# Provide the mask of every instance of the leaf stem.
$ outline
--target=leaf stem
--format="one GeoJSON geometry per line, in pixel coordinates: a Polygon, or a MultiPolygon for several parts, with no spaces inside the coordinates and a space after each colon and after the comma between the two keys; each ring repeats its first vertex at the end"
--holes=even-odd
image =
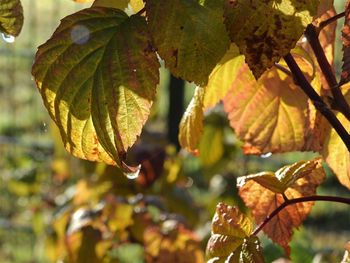
{"type": "Polygon", "coordinates": [[[345,16],[345,12],[345,11],[338,14],[333,16],[328,19],[321,22],[320,23],[318,27],[318,32],[324,28],[325,27],[339,19],[345,16]]]}
{"type": "Polygon", "coordinates": [[[338,83],[334,74],[331,66],[320,43],[318,36],[317,28],[312,24],[307,26],[305,31],[305,35],[316,57],[323,74],[324,75],[331,90],[333,96],[334,102],[332,106],[337,110],[343,113],[346,118],[350,121],[350,106],[346,101],[339,87],[338,83]]]}
{"type": "Polygon", "coordinates": [[[144,8],[143,8],[139,11],[135,14],[137,15],[142,15],[146,10],[145,6],[144,8]]]}
{"type": "Polygon", "coordinates": [[[316,201],[326,201],[333,202],[342,203],[350,205],[350,198],[347,198],[335,196],[320,196],[314,195],[316,196],[310,196],[286,200],[285,202],[278,207],[270,214],[266,217],[262,223],[258,225],[256,229],[253,231],[252,235],[257,235],[269,221],[273,219],[278,213],[286,207],[293,204],[305,202],[316,201]]]}
{"type": "Polygon", "coordinates": [[[290,76],[292,76],[292,73],[286,68],[280,64],[279,63],[275,63],[275,67],[279,70],[286,74],[290,76]]]}
{"type": "Polygon", "coordinates": [[[335,114],[331,111],[327,105],[323,100],[317,93],[313,88],[304,75],[296,62],[290,53],[284,57],[284,58],[294,77],[297,83],[304,92],[311,100],[315,106],[317,110],[319,110],[321,114],[325,117],[341,138],[344,143],[350,152],[350,136],[349,134],[340,121],[336,118],[335,114]]]}

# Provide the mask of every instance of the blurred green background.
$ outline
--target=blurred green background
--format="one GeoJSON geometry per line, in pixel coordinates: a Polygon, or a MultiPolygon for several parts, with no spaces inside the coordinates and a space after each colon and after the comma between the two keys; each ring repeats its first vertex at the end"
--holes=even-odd
{"type": "MultiPolygon", "coordinates": [[[[87,6],[68,0],[22,0],[25,16],[25,23],[21,35],[12,44],[0,39],[0,231],[0,263],[53,262],[51,241],[52,224],[64,209],[82,203],[77,201],[80,195],[87,194],[89,188],[80,189],[84,184],[99,185],[102,177],[106,175],[106,167],[78,160],[68,155],[63,148],[57,131],[50,120],[41,100],[30,73],[37,46],[48,39],[63,17],[87,6]]],[[[306,153],[293,153],[259,157],[243,156],[240,150],[240,144],[229,127],[220,107],[213,110],[207,117],[203,140],[200,147],[202,153],[199,159],[183,152],[176,154],[174,147],[170,147],[166,144],[169,74],[162,68],[162,77],[158,94],[158,99],[153,108],[152,116],[145,129],[142,142],[134,149],[132,156],[143,163],[154,160],[152,172],[146,172],[144,177],[137,181],[124,179],[119,175],[110,180],[126,180],[125,185],[120,188],[112,189],[115,196],[136,196],[140,193],[166,200],[166,211],[182,216],[201,239],[204,250],[210,229],[210,224],[217,202],[221,201],[242,206],[235,189],[235,178],[246,174],[268,170],[276,170],[282,166],[303,159],[311,159],[317,155],[306,153]],[[157,173],[157,162],[166,166],[157,173]]],[[[339,262],[344,252],[344,244],[350,240],[350,209],[344,205],[319,202],[315,205],[311,214],[304,224],[295,234],[292,243],[292,262],[339,262]]],[[[349,191],[340,185],[326,166],[327,180],[319,189],[319,194],[336,195],[350,197],[349,191]]],[[[271,262],[283,256],[281,249],[262,236],[266,262],[271,262]]],[[[338,23],[336,55],[336,69],[339,77],[341,63],[341,45],[339,33],[343,20],[338,23]]],[[[194,87],[186,83],[185,92],[185,105],[190,100],[194,87]]],[[[135,258],[127,259],[116,250],[119,262],[136,262],[135,258]]],[[[336,4],[338,11],[343,7],[344,1],[337,0],[336,4]]],[[[97,195],[96,200],[105,196],[93,188],[97,195]]]]}

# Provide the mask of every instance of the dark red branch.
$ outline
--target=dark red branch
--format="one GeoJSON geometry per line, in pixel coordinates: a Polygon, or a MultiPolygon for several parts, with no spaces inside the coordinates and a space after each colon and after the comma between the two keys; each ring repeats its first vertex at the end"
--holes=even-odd
{"type": "Polygon", "coordinates": [[[323,49],[319,41],[317,29],[313,24],[309,24],[305,31],[305,35],[316,57],[323,74],[324,75],[331,90],[333,96],[334,102],[333,108],[343,113],[350,122],[350,106],[346,101],[340,89],[332,68],[332,67],[328,61],[323,49]]]}
{"type": "Polygon", "coordinates": [[[319,26],[318,27],[318,32],[324,28],[325,27],[339,19],[345,16],[345,12],[346,11],[342,12],[324,21],[320,22],[319,26]]]}
{"type": "Polygon", "coordinates": [[[304,197],[293,199],[289,199],[287,200],[273,211],[272,213],[268,215],[262,223],[256,228],[252,234],[253,235],[257,235],[269,221],[275,217],[278,213],[286,207],[293,204],[305,202],[316,201],[326,201],[333,202],[342,203],[350,205],[350,199],[348,198],[339,197],[335,196],[307,196],[309,197],[304,197]]]}
{"type": "Polygon", "coordinates": [[[341,138],[344,143],[350,152],[350,136],[349,134],[340,121],[336,118],[335,114],[331,111],[327,105],[323,100],[317,93],[313,88],[304,75],[291,54],[290,53],[284,57],[285,60],[293,75],[296,82],[304,92],[311,100],[315,106],[318,111],[325,117],[341,138]]]}

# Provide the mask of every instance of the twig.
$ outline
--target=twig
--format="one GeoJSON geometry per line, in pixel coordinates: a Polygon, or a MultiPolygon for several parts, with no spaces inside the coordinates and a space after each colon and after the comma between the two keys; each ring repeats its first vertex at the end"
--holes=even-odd
{"type": "Polygon", "coordinates": [[[257,227],[252,234],[253,235],[257,235],[269,221],[273,219],[278,213],[286,207],[293,204],[305,202],[316,201],[326,201],[333,202],[342,203],[350,205],[350,199],[348,198],[339,197],[335,196],[307,196],[309,197],[304,197],[292,199],[287,200],[278,207],[270,214],[265,218],[263,222],[259,225],[257,227]]]}
{"type": "Polygon", "coordinates": [[[145,6],[144,8],[143,8],[139,11],[135,14],[137,15],[142,15],[146,10],[145,6]]]}
{"type": "Polygon", "coordinates": [[[346,118],[350,121],[350,106],[346,101],[339,87],[338,83],[334,74],[332,68],[327,59],[323,49],[318,38],[317,28],[311,24],[307,26],[305,31],[305,35],[310,45],[313,50],[316,57],[319,65],[325,77],[333,95],[334,103],[335,109],[343,113],[346,118]]]}
{"type": "Polygon", "coordinates": [[[286,68],[280,64],[279,63],[275,63],[275,67],[279,70],[286,74],[290,76],[292,76],[292,73],[286,68]]]}
{"type": "Polygon", "coordinates": [[[325,117],[341,138],[344,143],[350,152],[350,136],[349,134],[342,124],[336,117],[334,113],[329,109],[327,105],[323,100],[312,87],[305,77],[304,75],[291,54],[290,53],[284,57],[284,58],[294,77],[300,87],[304,92],[311,100],[315,106],[317,110],[319,110],[321,114],[325,117]]]}
{"type": "Polygon", "coordinates": [[[320,23],[318,27],[318,30],[316,31],[320,32],[320,30],[321,30],[325,27],[339,19],[345,16],[345,12],[345,11],[338,14],[333,16],[328,19],[321,22],[320,23]]]}

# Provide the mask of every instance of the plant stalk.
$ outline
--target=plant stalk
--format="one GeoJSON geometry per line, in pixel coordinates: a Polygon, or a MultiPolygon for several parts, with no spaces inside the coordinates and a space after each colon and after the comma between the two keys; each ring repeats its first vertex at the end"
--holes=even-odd
{"type": "Polygon", "coordinates": [[[337,119],[335,115],[323,100],[317,93],[313,88],[304,75],[296,62],[290,53],[284,57],[284,58],[294,77],[297,83],[300,87],[311,100],[315,106],[317,110],[319,110],[322,115],[326,118],[331,125],[336,131],[346,146],[350,153],[350,135],[339,120],[337,119]]]}
{"type": "Polygon", "coordinates": [[[305,31],[305,35],[316,57],[323,74],[324,75],[331,90],[333,96],[334,102],[334,108],[339,111],[343,113],[346,118],[350,121],[350,107],[343,95],[340,89],[337,81],[332,69],[332,67],[329,62],[320,43],[318,36],[317,28],[312,24],[307,26],[305,31]]]}
{"type": "Polygon", "coordinates": [[[350,205],[350,198],[339,197],[335,196],[319,196],[315,195],[317,196],[310,196],[286,200],[285,202],[278,207],[270,214],[266,217],[262,223],[258,225],[256,229],[253,231],[252,235],[257,235],[269,221],[273,219],[278,213],[286,207],[293,204],[305,202],[316,201],[324,201],[342,203],[350,205]]]}

